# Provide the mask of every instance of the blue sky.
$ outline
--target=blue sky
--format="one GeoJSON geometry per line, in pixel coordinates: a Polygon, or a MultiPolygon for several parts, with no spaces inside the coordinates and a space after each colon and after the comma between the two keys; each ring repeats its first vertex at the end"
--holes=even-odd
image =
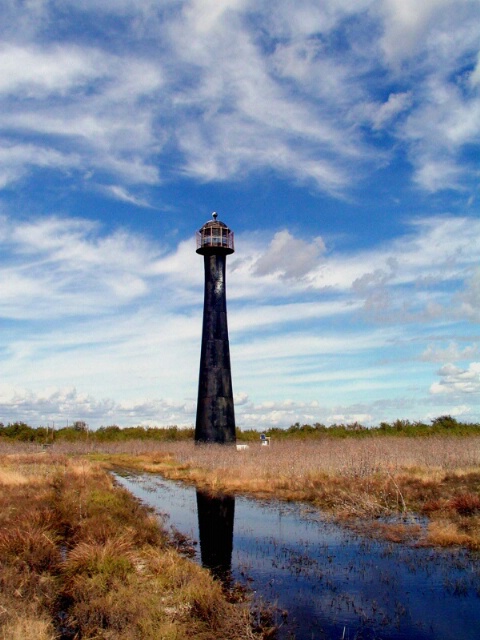
{"type": "Polygon", "coordinates": [[[480,420],[480,220],[479,215],[480,135],[480,16],[478,0],[286,0],[274,3],[260,0],[101,0],[3,0],[0,30],[0,420],[62,426],[76,419],[98,425],[193,425],[196,404],[203,298],[203,259],[195,253],[195,233],[214,211],[235,231],[236,251],[227,261],[228,312],[237,425],[262,429],[300,422],[362,422],[369,425],[392,419],[428,420],[447,413],[464,420],[480,420]]]}

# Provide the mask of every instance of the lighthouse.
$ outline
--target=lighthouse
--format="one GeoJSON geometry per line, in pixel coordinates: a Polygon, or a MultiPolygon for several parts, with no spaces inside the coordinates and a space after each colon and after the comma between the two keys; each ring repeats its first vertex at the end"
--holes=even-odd
{"type": "Polygon", "coordinates": [[[209,443],[234,444],[236,439],[235,432],[235,422],[226,305],[226,257],[234,252],[234,234],[227,225],[217,219],[217,213],[213,212],[212,217],[196,234],[197,247],[196,252],[204,257],[205,282],[202,338],[195,436],[195,443],[209,443]]]}

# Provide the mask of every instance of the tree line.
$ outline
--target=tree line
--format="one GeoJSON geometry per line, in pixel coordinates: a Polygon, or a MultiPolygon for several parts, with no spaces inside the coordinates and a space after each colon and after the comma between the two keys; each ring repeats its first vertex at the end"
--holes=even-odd
{"type": "MultiPolygon", "coordinates": [[[[296,423],[285,429],[275,427],[261,431],[254,429],[243,430],[237,426],[237,439],[246,442],[259,441],[262,432],[273,440],[293,438],[314,438],[327,436],[340,438],[353,437],[359,438],[392,435],[418,437],[438,434],[461,435],[480,435],[480,423],[461,422],[449,415],[443,415],[432,420],[428,423],[417,421],[413,422],[399,419],[392,422],[382,422],[377,426],[367,427],[357,422],[327,426],[321,423],[307,424],[296,423]]],[[[184,428],[174,425],[163,427],[147,427],[139,426],[122,428],[116,425],[104,426],[91,431],[85,421],[76,421],[70,426],[54,429],[48,426],[31,427],[26,422],[16,422],[5,425],[0,422],[0,441],[8,440],[46,444],[56,441],[66,441],[70,442],[90,440],[94,442],[114,442],[130,440],[181,441],[192,440],[194,436],[194,427],[184,428]]]]}

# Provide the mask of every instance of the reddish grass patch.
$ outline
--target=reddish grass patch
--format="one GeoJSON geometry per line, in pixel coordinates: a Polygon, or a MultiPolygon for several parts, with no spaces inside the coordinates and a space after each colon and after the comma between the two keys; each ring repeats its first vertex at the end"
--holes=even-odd
{"type": "Polygon", "coordinates": [[[477,494],[471,493],[463,493],[458,495],[453,498],[448,502],[448,506],[453,509],[459,514],[463,516],[471,516],[475,514],[480,512],[480,498],[477,494]]]}

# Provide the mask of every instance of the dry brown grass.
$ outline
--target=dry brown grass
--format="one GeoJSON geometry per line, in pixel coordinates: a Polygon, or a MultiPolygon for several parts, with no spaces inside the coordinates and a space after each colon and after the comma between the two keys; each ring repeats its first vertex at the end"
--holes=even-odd
{"type": "MultiPolygon", "coordinates": [[[[399,514],[403,515],[422,514],[431,520],[427,540],[433,544],[459,544],[474,548],[480,548],[480,437],[455,437],[403,438],[386,436],[381,438],[347,439],[324,438],[312,441],[290,440],[275,442],[269,447],[251,445],[247,451],[238,451],[234,448],[214,445],[196,446],[191,442],[158,444],[153,452],[151,443],[148,452],[137,443],[136,455],[121,453],[121,446],[115,445],[109,458],[111,462],[162,474],[168,478],[190,482],[203,489],[214,492],[247,493],[258,497],[306,501],[348,521],[399,514]],[[448,522],[448,534],[440,534],[445,527],[448,522]]],[[[398,524],[392,524],[390,535],[385,525],[382,530],[387,537],[405,539],[406,533],[398,534],[398,524]]],[[[423,530],[416,525],[411,529],[419,540],[423,530]]]]}
{"type": "Polygon", "coordinates": [[[12,469],[0,469],[0,486],[12,486],[24,484],[28,484],[28,480],[25,475],[16,470],[12,469]]]}
{"type": "MultiPolygon", "coordinates": [[[[381,437],[357,439],[336,439],[326,436],[315,440],[306,441],[298,440],[274,441],[269,448],[252,443],[247,451],[215,445],[195,446],[193,442],[162,443],[135,441],[106,444],[91,443],[59,444],[49,454],[32,456],[25,471],[33,482],[49,472],[42,461],[63,452],[82,454],[109,463],[160,473],[168,478],[186,481],[213,492],[247,493],[258,497],[306,501],[351,523],[396,514],[404,516],[419,514],[429,518],[429,530],[412,528],[417,541],[435,544],[459,544],[480,549],[480,436],[436,436],[421,438],[381,437]]],[[[88,525],[101,537],[103,530],[106,536],[117,525],[107,517],[91,513],[88,525]]],[[[411,534],[400,533],[396,523],[376,529],[387,537],[403,539],[411,534]]],[[[72,474],[81,479],[85,473],[81,458],[77,458],[72,474]]],[[[4,484],[22,482],[12,475],[4,484]]],[[[0,508],[0,523],[4,517],[0,508]]]]}
{"type": "Polygon", "coordinates": [[[9,619],[0,628],[0,640],[55,640],[57,636],[53,627],[51,620],[46,617],[42,619],[41,615],[29,614],[25,612],[18,613],[14,612],[11,613],[7,610],[4,615],[8,615],[9,619]]]}
{"type": "Polygon", "coordinates": [[[252,637],[248,605],[228,602],[219,584],[214,582],[209,573],[179,555],[169,547],[167,538],[154,517],[124,490],[113,485],[111,478],[99,467],[84,459],[68,458],[62,455],[1,455],[0,463],[0,640],[53,640],[59,636],[60,615],[64,629],[72,637],[120,640],[180,639],[190,637],[212,640],[228,638],[238,640],[252,637]]]}

